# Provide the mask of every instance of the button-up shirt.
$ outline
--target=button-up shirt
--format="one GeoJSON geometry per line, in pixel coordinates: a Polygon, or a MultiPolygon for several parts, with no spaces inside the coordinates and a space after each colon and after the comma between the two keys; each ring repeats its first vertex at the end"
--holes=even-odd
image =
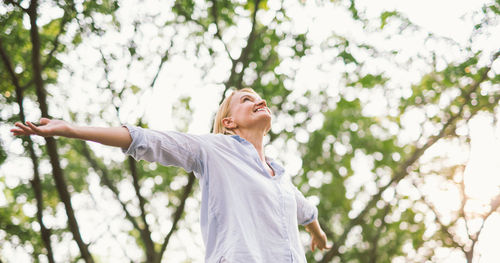
{"type": "Polygon", "coordinates": [[[302,194],[293,184],[282,166],[266,156],[266,161],[274,171],[275,177],[269,174],[262,163],[254,146],[246,140],[236,135],[209,134],[195,135],[172,131],[162,132],[126,125],[132,138],[132,142],[128,149],[122,149],[125,153],[131,155],[134,159],[155,162],[167,166],[176,166],[184,168],[188,172],[193,172],[198,179],[202,190],[200,223],[203,239],[206,249],[205,262],[213,263],[224,262],[267,263],[306,262],[304,250],[299,238],[298,224],[306,225],[317,218],[317,209],[306,200],[302,194]]]}

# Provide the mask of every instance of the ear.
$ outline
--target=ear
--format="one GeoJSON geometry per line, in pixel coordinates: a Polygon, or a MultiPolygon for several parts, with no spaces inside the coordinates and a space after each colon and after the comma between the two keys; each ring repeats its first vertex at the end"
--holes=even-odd
{"type": "Polygon", "coordinates": [[[233,129],[237,127],[236,123],[233,121],[232,117],[227,117],[222,120],[222,123],[224,127],[229,129],[233,129]]]}

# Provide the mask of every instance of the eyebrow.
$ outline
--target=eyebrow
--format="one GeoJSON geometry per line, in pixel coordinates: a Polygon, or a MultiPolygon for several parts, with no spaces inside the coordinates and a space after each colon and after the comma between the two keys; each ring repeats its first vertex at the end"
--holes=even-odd
{"type": "Polygon", "coordinates": [[[253,96],[249,94],[246,94],[242,96],[241,95],[240,100],[241,100],[245,98],[245,97],[249,97],[255,100],[255,96],[254,98],[253,96]]]}

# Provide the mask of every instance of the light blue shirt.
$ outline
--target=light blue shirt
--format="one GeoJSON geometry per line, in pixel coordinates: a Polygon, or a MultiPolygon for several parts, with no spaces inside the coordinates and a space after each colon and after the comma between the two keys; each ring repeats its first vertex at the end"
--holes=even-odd
{"type": "Polygon", "coordinates": [[[137,160],[156,162],[166,166],[180,166],[188,172],[192,171],[199,180],[202,191],[201,216],[201,230],[206,249],[205,262],[210,263],[229,262],[233,263],[246,262],[265,263],[306,262],[305,255],[299,236],[298,224],[307,225],[317,218],[317,209],[306,200],[302,194],[293,184],[281,165],[266,157],[276,176],[271,176],[264,167],[254,146],[246,140],[236,135],[209,134],[203,135],[194,135],[172,131],[162,132],[126,125],[133,140],[129,148],[122,150],[137,160]]]}

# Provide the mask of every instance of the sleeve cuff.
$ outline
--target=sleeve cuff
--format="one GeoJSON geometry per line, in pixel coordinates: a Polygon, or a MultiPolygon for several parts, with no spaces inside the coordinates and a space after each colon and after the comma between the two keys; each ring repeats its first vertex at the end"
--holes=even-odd
{"type": "Polygon", "coordinates": [[[313,209],[313,214],[311,218],[302,223],[301,225],[305,226],[311,223],[315,220],[316,220],[318,215],[318,211],[316,207],[313,207],[314,211],[313,209]]]}
{"type": "Polygon", "coordinates": [[[139,128],[134,126],[128,125],[123,125],[121,126],[127,128],[132,139],[132,141],[128,148],[121,148],[122,152],[125,154],[133,156],[135,159],[135,150],[137,146],[138,142],[138,138],[139,128]]]}

